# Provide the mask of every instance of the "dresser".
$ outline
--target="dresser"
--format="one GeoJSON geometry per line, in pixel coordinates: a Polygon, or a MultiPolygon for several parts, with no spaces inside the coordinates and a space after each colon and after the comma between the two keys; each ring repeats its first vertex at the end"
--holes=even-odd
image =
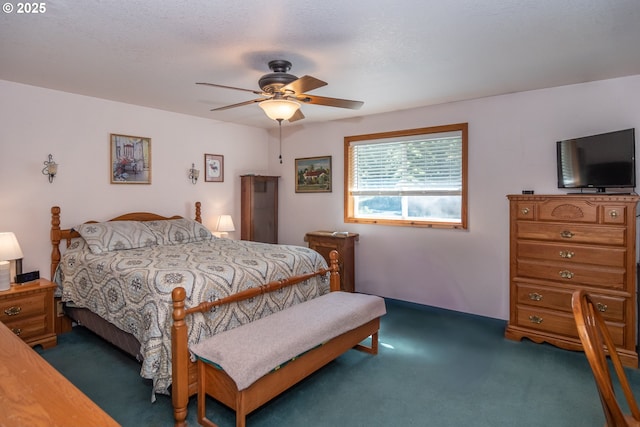
{"type": "Polygon", "coordinates": [[[582,288],[591,293],[612,334],[622,361],[626,366],[637,367],[636,336],[636,205],[640,198],[636,195],[509,195],[510,213],[510,316],[505,336],[510,339],[519,340],[526,337],[538,343],[545,342],[570,350],[582,350],[571,308],[571,297],[574,290],[582,288]]]}
{"type": "Polygon", "coordinates": [[[0,292],[0,322],[4,323],[11,331],[31,346],[40,345],[44,348],[55,346],[57,342],[55,327],[54,292],[57,285],[45,279],[39,279],[35,281],[20,285],[12,284],[11,290],[0,292]]]}
{"type": "Polygon", "coordinates": [[[244,175],[241,178],[241,239],[266,243],[271,243],[276,244],[278,240],[278,176],[244,175]]]}
{"type": "Polygon", "coordinates": [[[359,234],[346,232],[314,231],[306,234],[304,239],[310,248],[320,253],[329,264],[330,262],[329,254],[332,250],[336,250],[339,255],[339,266],[341,290],[351,292],[355,292],[355,244],[359,239],[359,234]]]}

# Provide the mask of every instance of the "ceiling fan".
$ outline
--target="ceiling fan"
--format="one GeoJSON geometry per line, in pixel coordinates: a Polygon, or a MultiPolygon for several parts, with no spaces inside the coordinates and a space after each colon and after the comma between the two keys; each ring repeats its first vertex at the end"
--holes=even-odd
{"type": "Polygon", "coordinates": [[[279,122],[286,120],[292,122],[306,118],[299,108],[301,103],[312,104],[351,109],[358,109],[363,105],[363,101],[357,101],[311,95],[304,93],[327,85],[327,83],[311,76],[306,75],[299,78],[288,73],[292,65],[288,60],[272,60],[267,65],[273,72],[264,75],[259,79],[258,83],[261,90],[246,89],[212,83],[200,82],[196,84],[250,92],[260,96],[260,98],[212,109],[211,111],[219,111],[256,103],[261,107],[270,118],[279,122]]]}

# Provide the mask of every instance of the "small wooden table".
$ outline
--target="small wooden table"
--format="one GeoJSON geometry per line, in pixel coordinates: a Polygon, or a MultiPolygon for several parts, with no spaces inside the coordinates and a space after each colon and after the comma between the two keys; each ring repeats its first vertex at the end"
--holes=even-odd
{"type": "Polygon", "coordinates": [[[49,364],[36,352],[0,321],[0,426],[65,427],[105,427],[118,426],[120,425],[49,364]]]}
{"type": "Polygon", "coordinates": [[[320,253],[329,264],[330,260],[329,255],[332,250],[338,251],[339,255],[339,262],[341,285],[341,290],[351,292],[355,292],[355,244],[359,239],[359,234],[347,232],[316,231],[306,233],[304,239],[308,244],[309,248],[313,249],[320,253]]]}

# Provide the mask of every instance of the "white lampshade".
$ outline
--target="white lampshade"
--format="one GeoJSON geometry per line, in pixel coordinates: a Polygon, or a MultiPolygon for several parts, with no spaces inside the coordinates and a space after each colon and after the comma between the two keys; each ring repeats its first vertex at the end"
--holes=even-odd
{"type": "Polygon", "coordinates": [[[300,104],[294,101],[289,100],[285,99],[271,99],[260,102],[259,105],[265,112],[267,116],[273,120],[287,120],[291,118],[296,112],[300,108],[300,104]]]}
{"type": "Polygon", "coordinates": [[[232,219],[231,215],[221,215],[218,219],[217,228],[216,226],[216,231],[221,232],[231,232],[235,231],[235,228],[232,219]]]}
{"type": "Polygon", "coordinates": [[[23,258],[23,254],[16,237],[13,232],[0,232],[0,261],[9,261],[23,258]]]}

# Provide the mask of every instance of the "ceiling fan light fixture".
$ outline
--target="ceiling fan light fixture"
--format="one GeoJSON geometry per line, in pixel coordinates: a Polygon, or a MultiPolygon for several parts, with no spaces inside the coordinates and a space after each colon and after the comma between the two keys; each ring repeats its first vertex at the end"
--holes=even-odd
{"type": "Polygon", "coordinates": [[[297,102],[285,99],[269,99],[259,103],[259,105],[270,119],[278,121],[279,120],[289,120],[296,112],[300,108],[300,104],[297,102]]]}

